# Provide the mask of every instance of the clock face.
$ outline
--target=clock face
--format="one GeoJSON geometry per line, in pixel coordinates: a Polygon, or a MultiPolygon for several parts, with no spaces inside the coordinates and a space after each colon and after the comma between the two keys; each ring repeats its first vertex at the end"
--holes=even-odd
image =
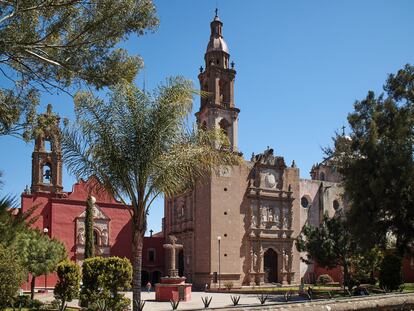
{"type": "Polygon", "coordinates": [[[270,188],[274,188],[275,187],[277,182],[276,179],[276,175],[275,177],[274,173],[267,173],[265,178],[266,186],[270,188]]]}

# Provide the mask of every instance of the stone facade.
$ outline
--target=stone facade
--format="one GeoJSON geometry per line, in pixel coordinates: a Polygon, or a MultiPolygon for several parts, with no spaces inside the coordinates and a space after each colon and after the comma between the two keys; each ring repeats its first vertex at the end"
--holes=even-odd
{"type": "MultiPolygon", "coordinates": [[[[295,248],[294,241],[304,224],[309,223],[318,225],[325,211],[332,215],[344,207],[342,189],[339,185],[330,162],[325,161],[312,167],[312,180],[303,180],[299,178],[299,171],[294,162],[289,167],[285,163],[284,158],[275,154],[274,150],[268,147],[263,153],[251,157],[250,161],[245,161],[238,166],[222,166],[217,174],[213,174],[202,181],[192,190],[180,196],[165,199],[164,236],[174,235],[183,246],[178,257],[179,274],[186,276],[188,281],[201,288],[206,284],[213,288],[230,280],[235,286],[271,283],[289,284],[299,283],[302,277],[313,278],[314,267],[301,264],[300,255],[295,248]]],[[[211,34],[205,55],[205,68],[200,68],[199,80],[201,90],[207,92],[209,96],[201,98],[200,108],[196,115],[198,125],[205,129],[222,128],[228,137],[233,151],[238,153],[237,140],[238,115],[240,111],[235,105],[234,96],[234,84],[236,73],[233,63],[229,65],[230,55],[222,34],[222,23],[217,15],[211,23],[211,34]]]]}

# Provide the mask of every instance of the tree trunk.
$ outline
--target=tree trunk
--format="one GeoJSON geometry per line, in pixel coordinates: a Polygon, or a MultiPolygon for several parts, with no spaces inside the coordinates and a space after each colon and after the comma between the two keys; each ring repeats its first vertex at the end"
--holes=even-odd
{"type": "Polygon", "coordinates": [[[32,274],[31,289],[31,300],[35,299],[34,298],[35,284],[35,279],[36,279],[32,274]]]}
{"type": "Polygon", "coordinates": [[[132,255],[133,277],[132,287],[133,295],[133,311],[139,311],[140,304],[141,284],[142,255],[143,242],[145,230],[140,230],[139,227],[133,224],[132,243],[132,255]]]}
{"type": "Polygon", "coordinates": [[[349,264],[345,263],[343,265],[344,282],[344,290],[345,290],[347,286],[349,289],[349,274],[348,265],[349,264]]]}

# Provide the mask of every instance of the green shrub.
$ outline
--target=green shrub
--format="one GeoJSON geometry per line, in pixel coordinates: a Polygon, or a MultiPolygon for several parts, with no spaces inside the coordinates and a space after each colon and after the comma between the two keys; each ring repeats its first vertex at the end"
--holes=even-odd
{"type": "Polygon", "coordinates": [[[59,279],[54,289],[54,293],[55,299],[60,300],[59,310],[65,310],[66,302],[71,301],[79,296],[80,284],[81,276],[80,267],[74,262],[67,260],[65,260],[58,265],[57,270],[57,274],[59,279]]]}
{"type": "Polygon", "coordinates": [[[44,304],[42,301],[35,299],[31,299],[33,300],[29,300],[28,304],[27,308],[28,307],[32,310],[39,310],[43,308],[41,307],[45,305],[44,304]]]}
{"type": "Polygon", "coordinates": [[[3,247],[0,243],[0,309],[3,309],[8,306],[13,302],[13,297],[15,297],[21,284],[25,281],[26,276],[26,272],[22,264],[18,255],[13,249],[3,247]]]}
{"type": "Polygon", "coordinates": [[[381,287],[387,290],[398,290],[400,285],[402,282],[402,272],[401,268],[402,260],[401,258],[394,254],[390,253],[385,255],[382,261],[380,268],[380,273],[379,277],[380,283],[380,287],[381,287]]]}
{"type": "Polygon", "coordinates": [[[329,283],[332,283],[333,281],[332,277],[330,275],[326,274],[321,274],[323,275],[319,275],[317,279],[317,284],[320,284],[325,285],[329,283]]]}
{"type": "Polygon", "coordinates": [[[82,279],[83,283],[80,296],[81,306],[87,307],[91,310],[95,310],[99,309],[98,302],[103,301],[105,302],[107,309],[115,311],[122,310],[130,305],[130,300],[124,297],[124,295],[117,292],[131,288],[132,274],[132,267],[130,261],[125,258],[111,257],[107,258],[97,257],[89,258],[84,261],[82,269],[83,275],[82,279]]]}
{"type": "Polygon", "coordinates": [[[233,287],[234,286],[233,282],[229,281],[228,281],[224,283],[225,288],[230,291],[233,287]]]}

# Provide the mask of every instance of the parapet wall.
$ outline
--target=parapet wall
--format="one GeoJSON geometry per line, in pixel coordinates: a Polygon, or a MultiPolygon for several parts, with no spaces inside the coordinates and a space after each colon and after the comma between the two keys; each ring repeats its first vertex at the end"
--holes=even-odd
{"type": "Polygon", "coordinates": [[[287,310],[291,311],[295,310],[308,311],[320,311],[324,310],[329,311],[346,311],[350,310],[371,311],[379,311],[414,310],[414,293],[407,294],[393,294],[359,297],[355,297],[347,299],[338,299],[300,303],[276,304],[261,305],[248,307],[241,307],[237,309],[233,307],[231,308],[219,309],[224,311],[237,310],[266,310],[283,311],[287,310]]]}

